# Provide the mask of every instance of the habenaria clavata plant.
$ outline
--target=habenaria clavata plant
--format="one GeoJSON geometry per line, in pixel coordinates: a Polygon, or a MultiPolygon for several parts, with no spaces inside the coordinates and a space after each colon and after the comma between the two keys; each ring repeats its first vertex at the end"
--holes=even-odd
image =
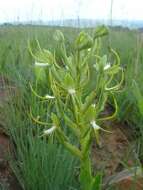
{"type": "Polygon", "coordinates": [[[36,96],[42,100],[46,100],[48,105],[51,105],[49,120],[45,122],[36,119],[31,115],[34,121],[44,126],[45,128],[40,136],[48,136],[49,138],[54,135],[55,137],[66,149],[79,158],[80,162],[80,182],[82,190],[93,190],[97,189],[97,182],[99,178],[99,175],[93,176],[90,155],[91,143],[95,137],[97,144],[100,144],[99,133],[101,131],[111,133],[101,126],[101,122],[103,121],[112,119],[117,114],[117,103],[114,94],[114,92],[119,90],[122,84],[124,77],[123,70],[120,66],[120,59],[116,51],[111,48],[108,50],[114,59],[114,62],[109,61],[107,55],[100,55],[100,45],[102,37],[108,34],[108,30],[104,25],[96,28],[93,36],[91,36],[87,33],[83,31],[78,35],[74,43],[74,48],[72,53],[67,52],[65,38],[61,31],[56,31],[54,35],[54,39],[57,43],[57,49],[52,53],[51,51],[41,48],[37,40],[37,48],[35,52],[29,44],[29,49],[35,60],[35,73],[37,78],[37,82],[46,83],[47,80],[47,88],[49,93],[43,96],[39,95],[31,85],[31,89],[35,96],[36,96]],[[112,97],[115,107],[115,111],[113,115],[101,118],[101,114],[104,110],[109,97],[112,97]],[[79,144],[76,145],[72,143],[69,136],[72,132],[79,144]],[[120,80],[115,84],[116,75],[121,75],[120,80]],[[63,128],[68,128],[71,132],[67,134],[63,128]],[[57,51],[60,56],[60,63],[58,62],[57,51]],[[92,73],[94,73],[94,81],[91,81],[93,78],[92,73]],[[90,89],[89,87],[92,82],[92,86],[90,89]]]}

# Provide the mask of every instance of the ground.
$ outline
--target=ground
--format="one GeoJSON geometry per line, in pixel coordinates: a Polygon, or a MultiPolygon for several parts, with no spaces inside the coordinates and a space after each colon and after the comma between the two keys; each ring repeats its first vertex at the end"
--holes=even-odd
{"type": "Polygon", "coordinates": [[[2,187],[2,190],[4,189],[9,190],[19,190],[21,189],[16,178],[11,169],[8,163],[10,151],[10,141],[8,137],[0,131],[0,190],[2,187]]]}

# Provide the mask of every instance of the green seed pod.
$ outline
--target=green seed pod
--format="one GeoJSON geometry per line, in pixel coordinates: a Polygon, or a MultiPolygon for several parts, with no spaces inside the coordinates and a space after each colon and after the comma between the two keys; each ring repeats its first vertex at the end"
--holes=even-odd
{"type": "Polygon", "coordinates": [[[53,63],[54,59],[52,53],[50,51],[46,50],[42,50],[36,53],[35,54],[34,56],[36,60],[35,65],[35,73],[37,80],[42,81],[43,81],[43,82],[47,80],[46,71],[46,69],[50,67],[53,63]]]}
{"type": "Polygon", "coordinates": [[[107,27],[103,25],[98,27],[97,27],[94,33],[94,39],[105,36],[106,34],[107,36],[109,32],[107,27]]]}
{"type": "Polygon", "coordinates": [[[84,32],[80,32],[80,33],[76,40],[75,45],[76,49],[80,50],[78,51],[85,49],[91,48],[93,44],[93,40],[92,39],[88,34],[84,32]]]}
{"type": "Polygon", "coordinates": [[[63,144],[72,154],[80,158],[81,159],[82,159],[82,155],[80,150],[77,148],[75,148],[77,147],[73,145],[65,141],[64,140],[63,144]]]}
{"type": "Polygon", "coordinates": [[[65,78],[64,76],[64,81],[63,81],[65,88],[70,89],[70,88],[74,88],[75,84],[74,85],[74,80],[73,79],[69,73],[66,73],[65,78]]]}
{"type": "Polygon", "coordinates": [[[34,68],[36,79],[37,81],[42,83],[46,82],[47,78],[46,75],[45,68],[41,67],[36,67],[34,68]]]}
{"type": "Polygon", "coordinates": [[[87,110],[84,115],[84,119],[87,123],[90,122],[96,118],[96,109],[94,104],[90,106],[87,110]]]}
{"type": "Polygon", "coordinates": [[[84,103],[82,110],[84,114],[86,110],[87,112],[87,110],[94,100],[96,96],[96,92],[94,91],[92,91],[89,96],[86,97],[85,104],[84,103]]]}
{"type": "Polygon", "coordinates": [[[60,123],[59,119],[56,114],[52,113],[51,112],[51,117],[53,124],[57,127],[59,127],[60,123]]]}

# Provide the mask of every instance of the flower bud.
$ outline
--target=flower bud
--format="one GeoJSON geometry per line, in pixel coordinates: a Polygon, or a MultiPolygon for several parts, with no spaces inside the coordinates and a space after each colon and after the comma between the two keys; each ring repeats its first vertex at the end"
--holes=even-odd
{"type": "Polygon", "coordinates": [[[97,27],[94,33],[94,39],[107,35],[108,35],[109,32],[107,27],[103,25],[98,27],[97,27]]]}
{"type": "Polygon", "coordinates": [[[92,39],[88,34],[84,32],[80,32],[79,36],[77,38],[75,43],[76,49],[80,50],[87,49],[91,48],[93,44],[93,40],[92,39]]]}

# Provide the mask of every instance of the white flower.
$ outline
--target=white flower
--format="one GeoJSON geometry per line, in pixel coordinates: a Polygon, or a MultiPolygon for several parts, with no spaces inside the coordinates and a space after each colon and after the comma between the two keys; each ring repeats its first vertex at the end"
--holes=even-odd
{"type": "Polygon", "coordinates": [[[88,52],[92,51],[91,50],[91,48],[88,48],[88,52]]]}
{"type": "Polygon", "coordinates": [[[108,133],[113,133],[110,131],[106,130],[102,128],[98,125],[97,125],[95,121],[93,121],[95,120],[91,121],[91,125],[95,131],[96,131],[100,130],[108,133]]]}
{"type": "Polygon", "coordinates": [[[45,67],[49,66],[49,63],[47,63],[35,62],[35,66],[41,67],[45,67]]]}
{"type": "Polygon", "coordinates": [[[56,97],[49,95],[45,95],[45,98],[48,99],[54,99],[56,97]]]}
{"type": "Polygon", "coordinates": [[[93,121],[95,120],[91,121],[91,124],[94,130],[98,130],[102,128],[101,127],[97,125],[95,121],[93,121]]]}
{"type": "Polygon", "coordinates": [[[74,90],[76,89],[71,88],[69,89],[68,90],[69,94],[73,95],[73,93],[74,95],[76,91],[74,90]]]}
{"type": "Polygon", "coordinates": [[[96,105],[97,104],[92,104],[92,108],[93,106],[95,109],[96,105]]]}
{"type": "Polygon", "coordinates": [[[44,131],[44,135],[50,135],[56,130],[56,126],[54,126],[44,131]]]}
{"type": "Polygon", "coordinates": [[[108,63],[104,66],[104,70],[106,70],[110,68],[112,66],[110,65],[112,64],[108,63]]]}

